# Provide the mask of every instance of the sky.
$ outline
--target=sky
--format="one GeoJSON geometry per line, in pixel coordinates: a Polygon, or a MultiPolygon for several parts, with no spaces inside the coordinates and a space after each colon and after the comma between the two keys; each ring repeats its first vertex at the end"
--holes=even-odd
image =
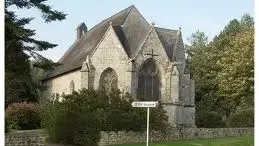
{"type": "Polygon", "coordinates": [[[44,21],[41,17],[41,13],[37,9],[19,10],[13,7],[10,8],[17,12],[18,17],[34,17],[30,24],[25,27],[36,30],[35,38],[57,44],[58,46],[50,50],[40,53],[44,56],[57,62],[76,39],[76,28],[82,21],[86,24],[89,30],[95,25],[114,14],[134,4],[135,6],[146,19],[150,23],[154,22],[156,26],[172,29],[178,29],[181,27],[184,43],[188,43],[188,39],[192,34],[198,30],[204,32],[210,40],[222,30],[223,30],[229,21],[233,19],[240,19],[245,14],[249,14],[254,17],[254,0],[184,0],[158,0],[154,1],[148,0],[74,0],[50,0],[46,3],[55,9],[68,14],[65,20],[56,22],[46,23],[44,21]]]}

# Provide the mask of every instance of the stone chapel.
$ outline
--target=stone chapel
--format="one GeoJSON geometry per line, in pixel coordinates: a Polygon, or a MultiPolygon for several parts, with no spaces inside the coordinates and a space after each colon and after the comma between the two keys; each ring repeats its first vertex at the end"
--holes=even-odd
{"type": "Polygon", "coordinates": [[[134,5],[131,6],[104,20],[90,29],[82,22],[76,29],[77,33],[76,40],[59,61],[60,65],[55,68],[46,75],[42,82],[47,88],[42,95],[49,98],[54,93],[70,93],[74,90],[85,88],[103,89],[107,91],[114,89],[120,89],[130,93],[138,100],[155,101],[160,100],[167,113],[171,126],[176,127],[180,126],[191,127],[195,127],[194,83],[190,78],[185,58],[185,50],[182,38],[181,29],[177,30],[173,30],[165,28],[157,27],[153,24],[149,24],[134,5]]]}

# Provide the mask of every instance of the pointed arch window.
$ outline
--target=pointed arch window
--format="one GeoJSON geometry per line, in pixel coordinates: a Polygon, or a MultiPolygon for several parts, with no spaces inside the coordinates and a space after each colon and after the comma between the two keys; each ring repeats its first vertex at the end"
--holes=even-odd
{"type": "Polygon", "coordinates": [[[102,90],[106,92],[107,93],[111,92],[112,91],[117,90],[118,86],[117,88],[118,84],[118,77],[115,71],[115,70],[112,69],[112,68],[109,68],[105,69],[102,73],[100,77],[99,86],[100,90],[102,90]]]}
{"type": "Polygon", "coordinates": [[[154,60],[155,59],[149,58],[141,65],[138,75],[138,84],[137,95],[140,100],[149,101],[155,101],[159,100],[160,96],[160,83],[159,74],[159,70],[154,60]]]}

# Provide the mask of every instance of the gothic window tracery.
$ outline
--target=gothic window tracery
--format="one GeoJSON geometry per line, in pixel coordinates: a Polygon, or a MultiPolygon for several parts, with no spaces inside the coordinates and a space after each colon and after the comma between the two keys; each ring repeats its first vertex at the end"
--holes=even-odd
{"type": "Polygon", "coordinates": [[[111,68],[106,68],[108,69],[105,69],[102,73],[100,77],[99,88],[107,93],[108,93],[117,89],[118,79],[116,72],[111,68]]]}
{"type": "Polygon", "coordinates": [[[159,70],[154,60],[155,59],[149,58],[143,63],[139,71],[138,76],[138,84],[137,95],[140,100],[149,101],[156,101],[159,99],[160,95],[160,85],[159,74],[159,70]]]}

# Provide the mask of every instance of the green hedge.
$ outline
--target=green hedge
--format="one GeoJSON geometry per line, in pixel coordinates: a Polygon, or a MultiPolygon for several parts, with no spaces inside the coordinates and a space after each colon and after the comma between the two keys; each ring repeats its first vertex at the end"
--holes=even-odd
{"type": "Polygon", "coordinates": [[[247,108],[249,109],[245,109],[240,111],[236,113],[235,113],[228,118],[228,126],[231,127],[254,127],[254,110],[251,108],[247,108]]]}
{"type": "Polygon", "coordinates": [[[9,126],[8,128],[9,125],[7,119],[5,117],[5,133],[8,133],[9,131],[9,126]]]}
{"type": "MultiPolygon", "coordinates": [[[[48,129],[51,141],[55,141],[61,143],[65,143],[77,145],[90,145],[92,146],[97,145],[100,139],[100,131],[145,131],[146,127],[146,109],[140,108],[133,108],[131,105],[133,98],[127,93],[123,93],[119,91],[115,91],[107,95],[100,91],[82,89],[69,95],[55,96],[58,98],[63,98],[62,102],[59,102],[58,99],[48,102],[42,107],[42,127],[48,129]]],[[[150,116],[150,129],[160,130],[165,129],[166,130],[168,125],[167,121],[167,117],[161,105],[157,108],[152,108],[150,116]]]]}
{"type": "Polygon", "coordinates": [[[226,127],[226,125],[224,121],[222,119],[221,115],[216,112],[197,112],[196,115],[196,126],[202,128],[219,128],[226,127]]]}
{"type": "Polygon", "coordinates": [[[28,130],[40,128],[40,124],[41,120],[39,114],[40,109],[38,104],[36,103],[28,103],[25,102],[21,103],[14,103],[8,106],[6,110],[5,111],[6,129],[10,128],[13,129],[24,130],[28,130]]]}
{"type": "Polygon", "coordinates": [[[88,145],[94,146],[98,144],[100,137],[100,129],[101,125],[98,119],[97,111],[100,107],[95,107],[95,102],[98,102],[98,95],[93,92],[85,90],[80,94],[74,91],[73,95],[63,95],[64,101],[60,102],[56,99],[52,101],[46,103],[42,108],[41,116],[42,118],[42,127],[47,129],[50,137],[49,137],[51,141],[76,145],[83,146],[90,146],[88,145]]]}

